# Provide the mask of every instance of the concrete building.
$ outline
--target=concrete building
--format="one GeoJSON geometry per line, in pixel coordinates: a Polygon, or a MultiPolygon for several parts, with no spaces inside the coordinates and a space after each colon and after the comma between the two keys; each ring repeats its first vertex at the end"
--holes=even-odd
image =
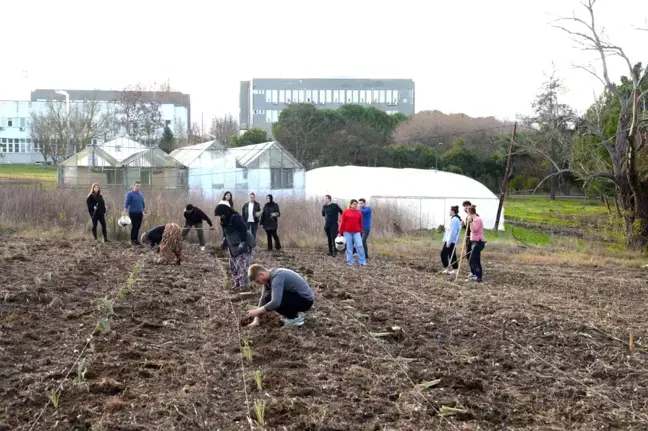
{"type": "MultiPolygon", "coordinates": [[[[65,97],[59,94],[53,89],[38,89],[31,92],[31,100],[9,101],[0,101],[0,163],[34,163],[43,161],[43,156],[38,152],[33,143],[30,131],[30,119],[32,113],[45,113],[51,103],[61,104],[65,110],[65,97]]],[[[163,123],[168,126],[177,134],[177,130],[183,130],[188,136],[191,120],[190,95],[178,92],[154,92],[149,91],[140,93],[140,101],[160,101],[160,112],[163,123]]],[[[69,94],[71,111],[77,109],[82,110],[90,103],[97,102],[100,112],[104,114],[115,114],[117,107],[117,102],[122,96],[122,91],[86,90],[64,90],[69,94]]],[[[92,144],[100,144],[106,141],[117,137],[122,133],[119,128],[107,131],[103,136],[93,140],[92,144]]]]}
{"type": "Polygon", "coordinates": [[[250,81],[240,81],[240,106],[239,123],[242,130],[254,127],[262,128],[271,134],[272,124],[277,122],[281,111],[291,104],[300,103],[310,103],[319,108],[335,109],[345,104],[356,104],[375,107],[391,114],[398,112],[408,116],[415,114],[415,85],[412,79],[387,79],[383,80],[363,79],[254,79],[250,81]]]}

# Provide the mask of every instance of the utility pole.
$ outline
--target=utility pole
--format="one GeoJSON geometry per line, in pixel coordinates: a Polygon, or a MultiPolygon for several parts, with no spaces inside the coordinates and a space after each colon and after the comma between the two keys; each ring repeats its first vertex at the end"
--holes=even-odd
{"type": "Polygon", "coordinates": [[[497,234],[504,201],[506,193],[508,189],[509,178],[511,169],[513,148],[515,143],[515,139],[517,126],[517,122],[515,122],[510,144],[508,152],[507,161],[505,169],[504,176],[501,187],[498,208],[496,217],[495,222],[494,230],[496,234],[497,234]]]}

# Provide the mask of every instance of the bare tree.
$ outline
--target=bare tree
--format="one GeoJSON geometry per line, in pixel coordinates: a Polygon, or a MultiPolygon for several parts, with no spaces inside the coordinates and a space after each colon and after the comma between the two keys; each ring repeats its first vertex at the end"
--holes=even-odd
{"type": "MultiPolygon", "coordinates": [[[[117,115],[127,135],[136,141],[146,140],[149,145],[152,145],[158,141],[163,131],[164,126],[160,109],[161,105],[160,99],[151,98],[146,94],[147,90],[145,86],[139,83],[135,85],[127,87],[121,92],[120,97],[117,101],[117,115]]],[[[168,82],[154,91],[165,92],[170,91],[170,86],[168,82]]]]}
{"type": "Polygon", "coordinates": [[[648,136],[645,101],[648,96],[648,89],[644,89],[648,81],[648,69],[631,62],[622,47],[603,40],[603,31],[596,26],[594,8],[595,0],[587,0],[582,4],[586,10],[585,19],[575,15],[560,19],[559,23],[568,23],[570,27],[556,24],[557,28],[565,32],[585,50],[596,52],[601,62],[601,72],[599,73],[589,67],[579,67],[599,79],[604,87],[606,97],[617,104],[620,110],[616,124],[616,132],[607,138],[603,125],[594,118],[587,118],[585,125],[589,134],[597,138],[609,157],[609,168],[601,171],[574,167],[553,173],[556,175],[566,171],[574,172],[587,181],[602,178],[612,181],[615,185],[625,223],[629,246],[640,248],[648,248],[648,172],[642,172],[638,160],[648,141],[648,136]],[[627,67],[629,78],[621,86],[610,80],[608,62],[614,57],[621,59],[627,67]]]}
{"type": "Polygon", "coordinates": [[[536,99],[533,103],[534,115],[521,118],[523,124],[536,133],[529,133],[516,141],[521,148],[541,156],[549,162],[550,197],[555,200],[558,187],[558,181],[560,177],[557,172],[567,169],[572,161],[574,140],[577,117],[573,109],[566,104],[560,102],[560,97],[566,92],[561,80],[557,78],[554,72],[548,77],[536,99]]]}
{"type": "Polygon", "coordinates": [[[56,140],[54,130],[48,116],[38,113],[32,111],[30,115],[29,129],[30,133],[30,138],[34,147],[43,157],[45,162],[49,160],[54,161],[58,154],[58,143],[56,140]]]}
{"type": "Polygon", "coordinates": [[[212,140],[216,140],[225,145],[227,145],[230,138],[237,135],[239,130],[239,126],[237,120],[231,114],[227,114],[222,117],[216,117],[212,119],[209,132],[209,136],[212,140]]]}

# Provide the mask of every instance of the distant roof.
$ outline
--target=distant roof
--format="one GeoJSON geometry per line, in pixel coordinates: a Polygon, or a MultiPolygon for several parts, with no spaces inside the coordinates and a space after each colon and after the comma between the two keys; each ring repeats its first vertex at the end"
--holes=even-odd
{"type": "Polygon", "coordinates": [[[277,141],[270,141],[268,142],[238,147],[229,148],[229,151],[236,157],[237,161],[241,166],[246,167],[256,160],[261,155],[273,148],[282,152],[284,157],[290,160],[291,164],[298,167],[303,168],[303,165],[296,159],[277,141]]]}
{"type": "Polygon", "coordinates": [[[97,145],[119,162],[122,162],[133,155],[142,151],[148,150],[148,147],[126,137],[120,137],[97,145]]]}
{"type": "MultiPolygon", "coordinates": [[[[130,91],[126,92],[111,90],[74,90],[64,89],[69,94],[70,100],[85,101],[89,100],[104,101],[116,101],[120,99],[123,93],[135,94],[136,92],[130,91]]],[[[190,95],[179,92],[151,91],[143,91],[141,94],[142,99],[148,101],[158,101],[165,104],[173,104],[176,106],[190,107],[190,95]]],[[[55,89],[37,89],[31,92],[31,101],[48,100],[61,100],[65,97],[57,93],[55,89]]]]}
{"type": "Polygon", "coordinates": [[[194,161],[204,152],[209,149],[216,149],[224,151],[228,151],[225,146],[215,140],[205,142],[176,149],[172,151],[169,155],[174,158],[185,166],[189,166],[194,161]]]}

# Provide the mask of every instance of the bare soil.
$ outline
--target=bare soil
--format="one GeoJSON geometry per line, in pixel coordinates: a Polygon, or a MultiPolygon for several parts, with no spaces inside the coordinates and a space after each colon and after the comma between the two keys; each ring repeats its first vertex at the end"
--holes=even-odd
{"type": "Polygon", "coordinates": [[[437,273],[441,264],[426,257],[374,258],[367,267],[348,267],[341,258],[327,258],[324,253],[292,250],[277,254],[257,252],[255,261],[272,266],[288,267],[308,277],[316,293],[316,303],[302,328],[282,328],[279,318],[270,315],[258,329],[238,328],[245,310],[257,301],[258,287],[246,299],[227,290],[227,258],[187,245],[183,265],[155,265],[152,252],[123,245],[1,237],[0,248],[0,430],[240,430],[252,428],[247,417],[255,418],[254,400],[265,400],[266,430],[427,430],[616,429],[635,430],[648,429],[648,324],[645,319],[648,279],[645,272],[609,267],[522,265],[499,260],[484,252],[485,282],[482,286],[460,281],[454,284],[437,273]],[[104,296],[115,300],[109,330],[100,333],[94,329],[105,310],[104,296]],[[46,392],[64,383],[57,410],[50,403],[36,423],[36,418],[48,401],[46,392]],[[251,345],[252,364],[241,356],[242,338],[251,345]],[[78,376],[76,367],[65,377],[79,356],[85,362],[85,375],[78,376]],[[460,408],[463,412],[441,417],[442,406],[460,408]],[[258,389],[252,375],[255,370],[261,371],[263,390],[258,389]],[[425,389],[417,384],[438,379],[437,384],[425,389]],[[136,281],[129,286],[128,279],[135,267],[136,281]],[[630,332],[635,340],[632,354],[628,345],[630,332]]]}

